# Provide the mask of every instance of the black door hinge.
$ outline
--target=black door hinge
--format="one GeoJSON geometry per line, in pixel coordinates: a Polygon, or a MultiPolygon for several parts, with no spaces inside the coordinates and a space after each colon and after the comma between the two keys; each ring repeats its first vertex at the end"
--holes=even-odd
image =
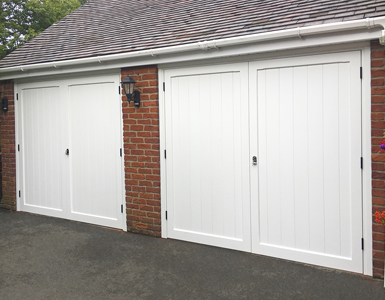
{"type": "Polygon", "coordinates": [[[364,250],[364,240],[362,237],[361,242],[362,250],[364,250]]]}
{"type": "Polygon", "coordinates": [[[123,213],[123,205],[121,205],[121,213],[123,213]]]}
{"type": "Polygon", "coordinates": [[[363,74],[362,73],[363,69],[362,71],[362,67],[360,67],[360,79],[362,79],[363,74]]]}
{"type": "Polygon", "coordinates": [[[18,93],[16,95],[17,100],[19,100],[18,93]]]}
{"type": "Polygon", "coordinates": [[[120,148],[120,157],[122,157],[122,148],[120,148]]]}
{"type": "Polygon", "coordinates": [[[166,150],[164,150],[164,157],[166,160],[166,150]]]}
{"type": "Polygon", "coordinates": [[[120,92],[121,87],[119,85],[118,90],[119,96],[121,94],[121,90],[120,92]]]}
{"type": "Polygon", "coordinates": [[[18,151],[20,151],[20,145],[18,143],[18,151]]]}
{"type": "Polygon", "coordinates": [[[165,91],[165,82],[163,82],[163,91],[165,91]]]}
{"type": "Polygon", "coordinates": [[[19,189],[19,197],[21,197],[21,191],[19,189]]]}
{"type": "Polygon", "coordinates": [[[168,218],[167,211],[165,211],[165,217],[167,221],[168,218]]]}
{"type": "Polygon", "coordinates": [[[362,170],[363,168],[363,157],[361,157],[360,162],[360,166],[362,170]]]}

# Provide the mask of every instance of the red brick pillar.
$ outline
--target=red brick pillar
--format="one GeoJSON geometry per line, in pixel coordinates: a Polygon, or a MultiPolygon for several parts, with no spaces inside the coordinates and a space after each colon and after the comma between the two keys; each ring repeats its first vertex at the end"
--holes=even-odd
{"type": "Polygon", "coordinates": [[[161,233],[160,196],[160,162],[159,139],[158,76],[158,71],[156,66],[148,66],[146,67],[122,69],[121,74],[122,81],[129,74],[136,82],[135,88],[139,90],[141,94],[141,103],[139,108],[135,108],[132,101],[129,106],[126,97],[122,95],[123,119],[124,127],[123,134],[124,138],[125,168],[126,204],[127,220],[127,229],[131,232],[140,233],[160,237],[161,233]]]}
{"type": "Polygon", "coordinates": [[[16,165],[15,142],[15,122],[14,99],[14,86],[13,81],[0,81],[0,91],[2,91],[1,98],[6,97],[8,100],[8,111],[6,112],[0,111],[0,134],[2,158],[2,198],[0,201],[0,207],[12,210],[16,210],[16,165]]]}
{"type": "Polygon", "coordinates": [[[385,139],[383,135],[385,131],[385,81],[385,47],[381,45],[376,41],[371,43],[371,74],[372,112],[371,116],[372,126],[372,186],[373,222],[372,226],[373,230],[373,276],[383,278],[384,274],[385,244],[385,226],[378,224],[374,222],[374,215],[375,211],[385,211],[385,153],[378,154],[381,142],[385,139]]]}

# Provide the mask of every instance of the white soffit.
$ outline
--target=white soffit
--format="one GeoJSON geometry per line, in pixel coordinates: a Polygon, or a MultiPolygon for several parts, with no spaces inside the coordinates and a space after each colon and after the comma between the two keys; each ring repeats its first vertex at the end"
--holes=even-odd
{"type": "Polygon", "coordinates": [[[367,41],[383,38],[385,31],[385,17],[358,20],[312,26],[238,37],[194,43],[190,44],[141,51],[86,58],[11,67],[0,69],[0,80],[24,78],[49,75],[84,72],[154,64],[162,64],[207,59],[211,59],[294,49],[367,41]]]}

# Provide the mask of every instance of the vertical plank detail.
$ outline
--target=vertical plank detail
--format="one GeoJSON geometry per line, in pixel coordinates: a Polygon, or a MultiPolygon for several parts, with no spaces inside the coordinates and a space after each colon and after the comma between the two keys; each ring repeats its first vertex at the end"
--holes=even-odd
{"type": "Polygon", "coordinates": [[[250,248],[249,225],[245,227],[244,223],[249,221],[245,210],[250,204],[248,170],[249,166],[248,139],[248,104],[242,88],[245,84],[244,78],[247,74],[243,64],[241,70],[221,72],[210,72],[205,68],[196,68],[191,74],[189,69],[169,72],[170,87],[167,91],[166,113],[171,120],[166,126],[167,148],[170,153],[167,160],[167,191],[169,218],[168,225],[170,236],[198,242],[208,241],[209,244],[226,246],[235,249],[245,249],[250,248]]]}

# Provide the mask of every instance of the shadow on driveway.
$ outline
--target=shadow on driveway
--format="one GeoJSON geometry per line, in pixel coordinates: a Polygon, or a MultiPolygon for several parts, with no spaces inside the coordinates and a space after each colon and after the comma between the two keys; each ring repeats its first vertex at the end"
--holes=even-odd
{"type": "Polygon", "coordinates": [[[385,292],[382,281],[360,275],[317,267],[236,251],[178,241],[161,239],[123,232],[77,222],[18,212],[11,212],[0,210],[0,299],[5,300],[30,299],[131,299],[291,299],[385,299],[385,292]]]}

